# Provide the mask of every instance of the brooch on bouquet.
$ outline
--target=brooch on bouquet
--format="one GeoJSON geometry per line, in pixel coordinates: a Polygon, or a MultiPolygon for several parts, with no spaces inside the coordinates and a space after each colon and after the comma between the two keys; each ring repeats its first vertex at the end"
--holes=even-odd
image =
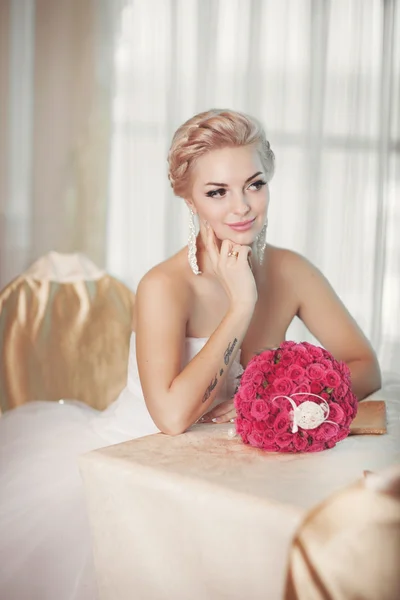
{"type": "Polygon", "coordinates": [[[345,363],[337,361],[329,352],[322,348],[307,342],[297,343],[288,341],[282,343],[280,347],[272,350],[265,350],[251,359],[243,373],[234,400],[237,416],[235,423],[235,433],[240,436],[244,443],[272,452],[315,452],[330,448],[349,435],[351,421],[356,417],[358,400],[351,390],[350,371],[345,363]]]}

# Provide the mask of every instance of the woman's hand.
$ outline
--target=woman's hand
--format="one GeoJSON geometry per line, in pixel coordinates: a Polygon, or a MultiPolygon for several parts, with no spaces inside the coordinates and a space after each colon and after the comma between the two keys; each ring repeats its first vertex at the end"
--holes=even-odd
{"type": "Polygon", "coordinates": [[[223,240],[219,251],[216,241],[214,232],[211,227],[207,223],[206,228],[207,233],[206,246],[214,271],[221,281],[227,293],[233,307],[240,305],[244,305],[253,308],[257,300],[258,296],[256,284],[249,262],[249,256],[251,253],[251,248],[247,246],[235,244],[229,240],[223,240]]]}
{"type": "Polygon", "coordinates": [[[198,422],[201,423],[208,423],[212,422],[217,423],[223,423],[232,422],[236,417],[236,411],[233,400],[228,400],[223,402],[204,415],[198,422]]]}

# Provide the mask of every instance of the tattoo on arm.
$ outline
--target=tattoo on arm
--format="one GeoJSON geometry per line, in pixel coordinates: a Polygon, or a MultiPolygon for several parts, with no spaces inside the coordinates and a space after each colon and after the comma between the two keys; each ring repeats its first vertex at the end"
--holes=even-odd
{"type": "Polygon", "coordinates": [[[218,381],[216,374],[214,378],[212,381],[211,381],[205,393],[202,401],[203,403],[207,401],[210,397],[212,392],[216,386],[218,381]]]}
{"type": "Polygon", "coordinates": [[[227,364],[228,366],[231,355],[232,354],[237,343],[237,338],[235,338],[232,343],[229,343],[227,348],[224,354],[224,362],[226,366],[227,364]]]}
{"type": "MultiPolygon", "coordinates": [[[[217,385],[218,381],[217,374],[216,374],[210,383],[205,392],[202,402],[206,402],[210,397],[212,392],[217,385]]],[[[225,365],[228,365],[231,356],[237,343],[237,338],[235,338],[232,343],[229,343],[227,348],[224,354],[224,361],[225,365]]],[[[223,376],[224,370],[222,367],[219,372],[220,377],[223,376]]]]}

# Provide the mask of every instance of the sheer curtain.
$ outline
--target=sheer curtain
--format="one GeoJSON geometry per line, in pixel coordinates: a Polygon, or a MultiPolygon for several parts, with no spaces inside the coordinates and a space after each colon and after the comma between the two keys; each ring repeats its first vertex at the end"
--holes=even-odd
{"type": "MultiPolygon", "coordinates": [[[[114,51],[115,78],[107,239],[107,267],[134,288],[144,273],[187,242],[187,210],[183,201],[173,196],[167,180],[166,155],[173,131],[194,113],[213,107],[227,107],[248,112],[263,121],[276,156],[277,168],[271,187],[269,242],[302,252],[322,270],[373,343],[386,369],[397,369],[400,358],[400,158],[399,92],[400,70],[400,12],[397,0],[128,0],[121,3],[120,28],[114,51]]],[[[296,339],[312,339],[300,323],[293,323],[289,336],[296,339]]]]}
{"type": "Polygon", "coordinates": [[[110,110],[114,68],[114,26],[118,26],[121,6],[117,3],[104,0],[1,0],[0,5],[0,289],[36,259],[51,250],[62,252],[84,252],[102,267],[105,259],[105,229],[109,166],[111,117],[110,110]]]}

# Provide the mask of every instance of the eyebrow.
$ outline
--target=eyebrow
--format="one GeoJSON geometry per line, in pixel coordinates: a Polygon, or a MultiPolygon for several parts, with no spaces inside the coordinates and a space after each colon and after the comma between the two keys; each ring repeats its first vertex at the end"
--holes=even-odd
{"type": "MultiPolygon", "coordinates": [[[[222,187],[228,187],[228,184],[225,183],[209,182],[205,184],[206,186],[210,185],[222,187]]],[[[259,175],[262,175],[262,172],[258,172],[256,173],[247,179],[246,178],[245,184],[246,184],[259,175]]]]}

